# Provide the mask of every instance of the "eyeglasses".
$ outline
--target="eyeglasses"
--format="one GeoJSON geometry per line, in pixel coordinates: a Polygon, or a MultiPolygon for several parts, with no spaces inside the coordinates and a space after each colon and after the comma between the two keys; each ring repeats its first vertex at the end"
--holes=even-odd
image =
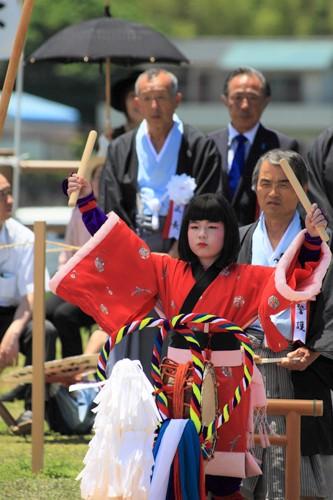
{"type": "Polygon", "coordinates": [[[0,190],[0,201],[5,201],[10,195],[10,197],[12,196],[12,192],[11,188],[7,188],[7,189],[0,190]]]}

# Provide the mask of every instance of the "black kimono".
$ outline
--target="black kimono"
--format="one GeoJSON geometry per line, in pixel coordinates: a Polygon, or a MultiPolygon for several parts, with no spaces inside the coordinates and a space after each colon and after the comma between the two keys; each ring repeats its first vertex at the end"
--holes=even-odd
{"type": "Polygon", "coordinates": [[[313,144],[308,154],[309,170],[309,193],[312,200],[320,204],[320,206],[328,218],[330,226],[331,228],[333,224],[333,126],[323,131],[317,138],[313,144]]]}
{"type": "MultiPolygon", "coordinates": [[[[125,134],[111,142],[108,151],[106,164],[101,177],[100,186],[99,204],[107,214],[111,210],[116,212],[130,227],[135,228],[136,205],[138,165],[138,161],[135,144],[137,130],[125,134]]],[[[176,175],[184,173],[195,178],[197,184],[196,195],[208,192],[215,192],[221,188],[221,158],[214,142],[204,136],[201,132],[190,126],[184,124],[184,131],[179,151],[176,175]]]]}
{"type": "MultiPolygon", "coordinates": [[[[333,455],[333,419],[331,393],[329,389],[333,389],[333,293],[332,289],[333,269],[332,263],[323,282],[322,291],[310,305],[310,315],[306,341],[306,347],[321,354],[305,371],[291,371],[295,399],[316,399],[324,401],[324,417],[302,417],[301,428],[301,450],[303,457],[318,454],[333,455]]],[[[257,222],[248,226],[240,228],[241,246],[238,262],[243,263],[250,263],[252,259],[252,238],[257,222]]]]}

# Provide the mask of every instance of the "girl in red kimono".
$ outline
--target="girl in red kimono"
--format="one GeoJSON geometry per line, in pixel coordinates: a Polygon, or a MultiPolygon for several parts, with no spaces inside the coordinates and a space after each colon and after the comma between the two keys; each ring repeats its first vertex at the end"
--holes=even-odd
{"type": "MultiPolygon", "coordinates": [[[[124,324],[143,317],[156,305],[168,319],[181,312],[208,313],[225,318],[245,329],[259,316],[270,345],[277,348],[284,340],[271,322],[270,315],[287,308],[291,302],[310,299],[319,293],[322,279],[331,258],[327,245],[318,243],[316,225],[326,226],[326,221],[319,209],[314,206],[312,212],[306,219],[306,230],[297,237],[293,248],[289,248],[276,269],[236,263],[239,247],[239,236],[237,222],[231,207],[225,199],[214,194],[206,194],[195,197],[188,206],[181,229],[179,243],[179,260],[163,254],[153,254],[142,240],[113,212],[108,217],[98,208],[86,181],[74,174],[69,179],[68,194],[81,188],[81,197],[78,202],[86,227],[95,236],[51,279],[51,289],[67,301],[74,303],[88,314],[111,336],[124,324]]],[[[254,402],[248,390],[218,436],[214,457],[206,466],[206,485],[215,500],[223,498],[235,499],[242,498],[239,492],[242,477],[260,474],[260,470],[249,451],[250,444],[248,423],[251,405],[260,406],[263,402],[254,402]]],[[[236,386],[242,375],[242,357],[238,341],[232,335],[200,333],[197,337],[202,348],[211,351],[211,360],[215,366],[220,409],[230,399],[236,386]]],[[[167,357],[183,364],[192,357],[181,334],[173,332],[167,357]]]]}

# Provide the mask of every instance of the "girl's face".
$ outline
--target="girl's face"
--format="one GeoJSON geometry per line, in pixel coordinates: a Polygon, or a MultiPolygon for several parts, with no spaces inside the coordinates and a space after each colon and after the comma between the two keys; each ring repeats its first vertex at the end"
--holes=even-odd
{"type": "Polygon", "coordinates": [[[191,251],[197,256],[204,269],[207,269],[219,257],[224,244],[225,229],[223,222],[212,222],[208,220],[201,220],[197,221],[190,221],[188,228],[188,240],[191,251]]]}

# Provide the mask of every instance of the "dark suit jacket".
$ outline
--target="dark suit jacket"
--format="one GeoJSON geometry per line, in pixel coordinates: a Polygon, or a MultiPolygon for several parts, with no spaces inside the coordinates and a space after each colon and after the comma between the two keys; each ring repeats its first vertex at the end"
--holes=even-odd
{"type": "Polygon", "coordinates": [[[320,134],[313,144],[308,154],[309,170],[309,194],[311,199],[319,204],[319,205],[325,213],[329,220],[330,227],[333,228],[333,128],[328,128],[320,134]]]}
{"type": "MultiPolygon", "coordinates": [[[[323,417],[301,417],[301,443],[302,455],[325,454],[333,454],[333,420],[330,388],[333,388],[333,294],[332,290],[333,268],[332,263],[323,282],[322,291],[310,305],[310,315],[306,342],[306,346],[312,350],[322,353],[305,371],[292,371],[291,375],[296,399],[316,399],[324,401],[324,412],[323,417]]],[[[238,263],[251,263],[252,257],[252,237],[258,222],[240,228],[241,247],[238,259],[238,263]]]]}
{"type": "MultiPolygon", "coordinates": [[[[258,159],[265,153],[270,150],[277,148],[289,150],[299,151],[299,146],[296,140],[276,131],[265,128],[260,124],[253,143],[248,155],[241,180],[232,199],[228,191],[224,188],[224,193],[231,202],[236,213],[239,225],[245,225],[253,222],[256,218],[256,196],[252,189],[252,174],[258,159]]],[[[208,134],[215,142],[222,157],[222,166],[225,177],[228,173],[228,129],[226,128],[208,134]]]]}

